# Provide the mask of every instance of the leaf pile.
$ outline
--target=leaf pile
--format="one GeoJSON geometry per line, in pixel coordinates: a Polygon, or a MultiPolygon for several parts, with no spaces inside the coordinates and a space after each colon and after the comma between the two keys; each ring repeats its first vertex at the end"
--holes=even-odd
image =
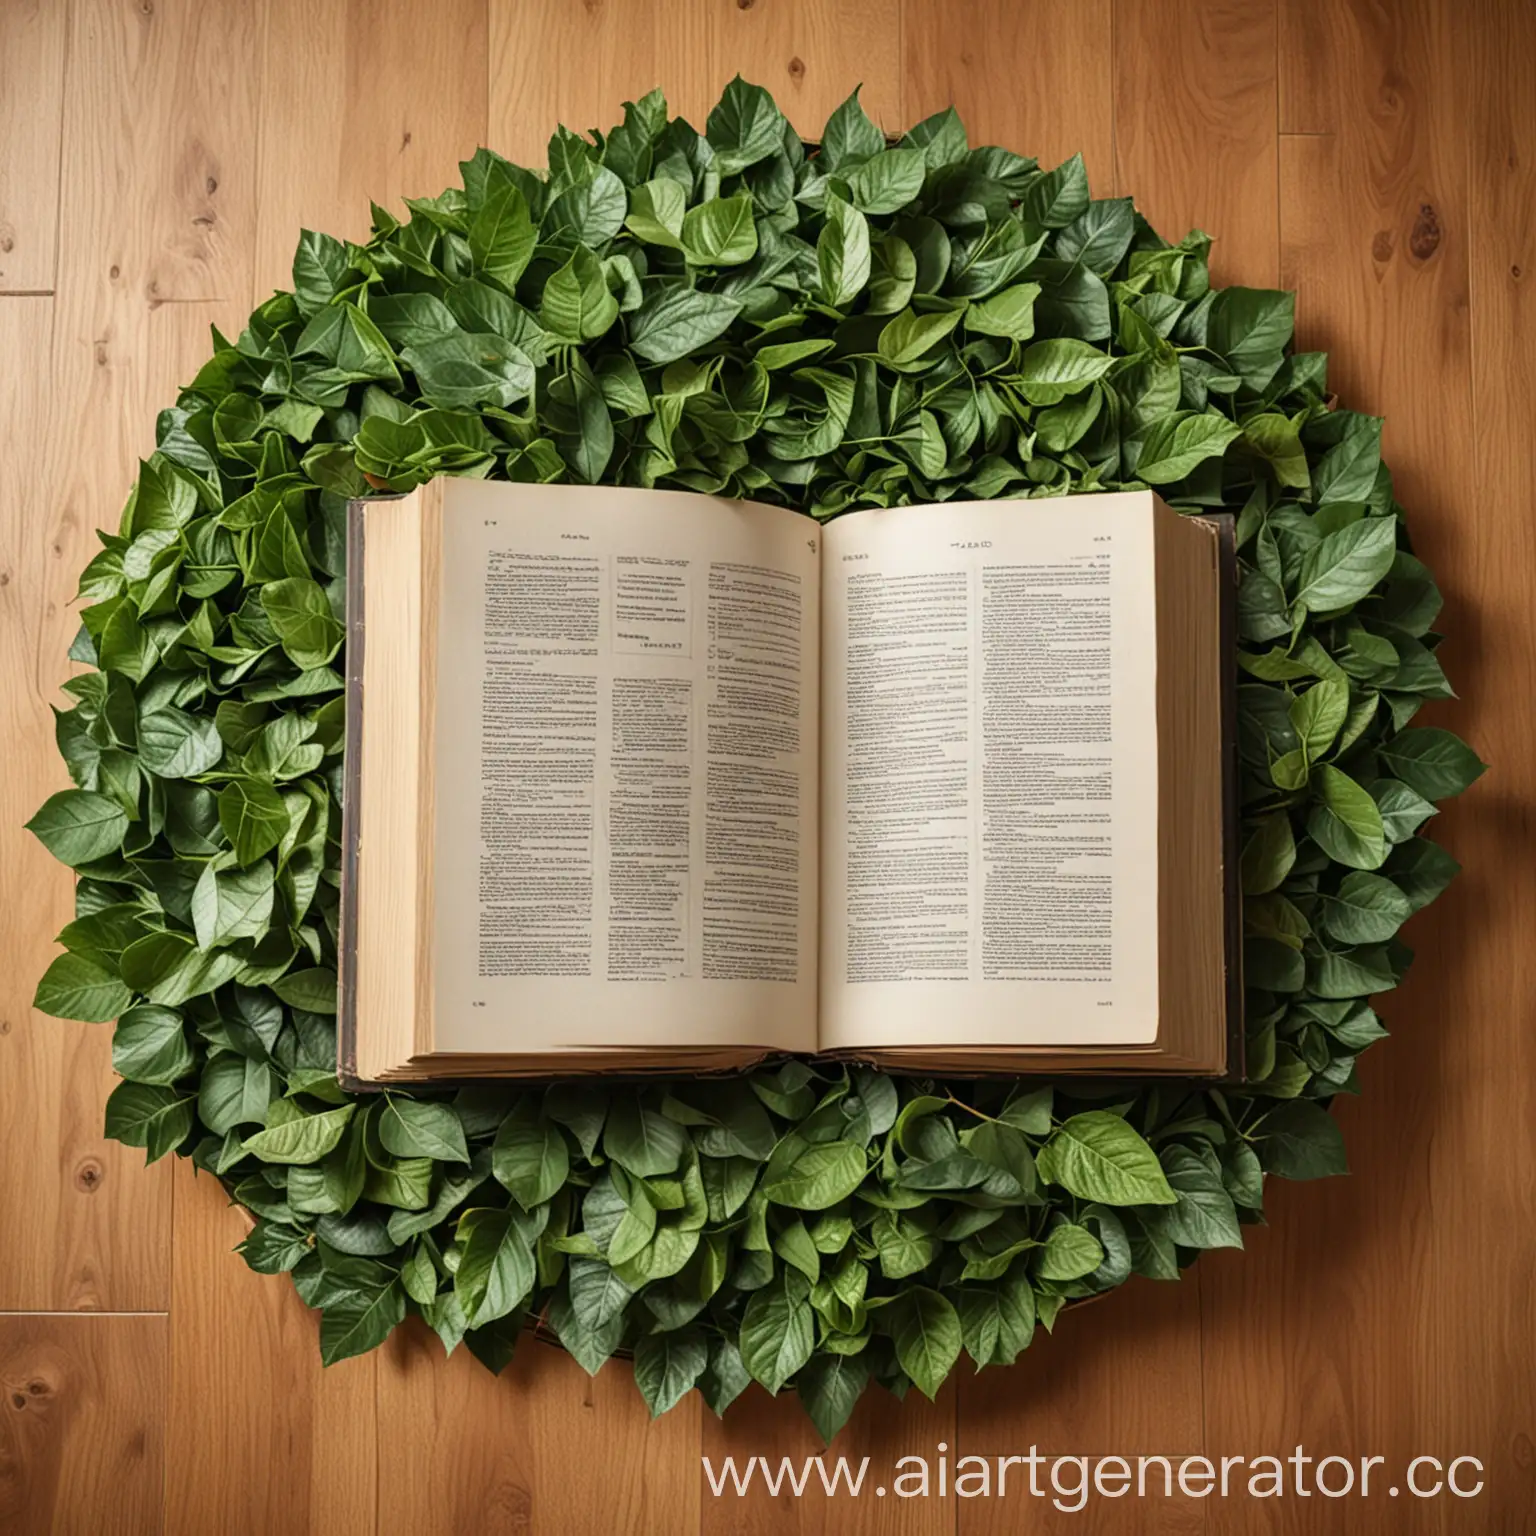
{"type": "Polygon", "coordinates": [[[1482,766],[1450,732],[1411,724],[1423,701],[1451,696],[1436,653],[1437,587],[1409,548],[1373,419],[1331,406],[1322,354],[1293,352],[1290,294],[1209,286],[1205,235],[1167,244],[1122,200],[1091,200],[1080,157],[1049,171],[1006,149],[973,147],[950,111],[889,142],[850,97],[808,148],[764,91],[736,80],[698,133],[651,94],[606,135],[556,132],[543,175],[481,149],[441,197],[410,202],[405,223],[378,208],[366,247],[305,232],[292,278],[166,409],[121,521],[82,575],[83,621],[56,739],[77,787],[51,797],[29,825],[78,875],[77,914],[36,994],[45,1012],[116,1024],[108,1133],[157,1157],[174,1150],[215,1173],[256,1219],[243,1255],[321,1308],[327,1361],[374,1347],[409,1313],[500,1369],[531,1312],[592,1372],[622,1346],[654,1413],[697,1385],[718,1412],[751,1381],[797,1390],[825,1436],[836,1432],[867,1382],[934,1393],[964,1350],[978,1366],[1011,1361],[1065,1304],[1142,1275],[1171,1280],[1201,1249],[1240,1245],[1242,1225],[1260,1220],[1265,1172],[1303,1179],[1344,1169],[1329,1099],[1356,1088],[1356,1056],[1384,1033],[1367,999],[1396,985],[1409,959],[1396,931],[1447,884],[1456,866],[1420,829],[1482,766]],[[1178,508],[1235,511],[1241,558],[1241,740],[1250,1084],[1241,1090],[1093,1082],[944,1085],[792,1061],[743,1079],[348,1098],[334,1079],[345,499],[443,474],[666,486],[788,504],[820,518],[858,507],[1154,485],[1178,508]]]}

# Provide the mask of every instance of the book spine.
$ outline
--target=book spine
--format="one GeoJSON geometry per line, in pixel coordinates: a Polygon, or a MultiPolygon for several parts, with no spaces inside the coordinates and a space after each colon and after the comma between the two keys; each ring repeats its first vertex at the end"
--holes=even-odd
{"type": "Polygon", "coordinates": [[[1219,634],[1222,659],[1221,739],[1223,759],[1223,860],[1226,978],[1227,1070],[1221,1081],[1239,1084],[1246,1080],[1246,1036],[1244,1008],[1240,806],[1239,802],[1237,601],[1240,576],[1236,551],[1235,518],[1225,512],[1212,518],[1217,525],[1220,572],[1219,634]]]}
{"type": "Polygon", "coordinates": [[[363,670],[365,643],[364,567],[365,563],[365,501],[351,500],[347,506],[345,596],[346,659],[342,801],[341,888],[338,958],[337,1078],[343,1088],[353,1092],[376,1086],[362,1081],[357,1074],[356,978],[358,813],[361,772],[361,745],[363,725],[363,670]]]}

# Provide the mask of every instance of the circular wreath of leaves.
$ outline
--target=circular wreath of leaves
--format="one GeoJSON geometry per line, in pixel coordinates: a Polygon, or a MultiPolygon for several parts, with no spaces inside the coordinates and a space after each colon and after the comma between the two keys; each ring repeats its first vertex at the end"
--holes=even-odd
{"type": "Polygon", "coordinates": [[[1396,930],[1443,889],[1457,865],[1419,829],[1482,765],[1450,732],[1409,726],[1422,701],[1451,695],[1436,654],[1437,587],[1409,549],[1374,419],[1333,407],[1322,354],[1293,352],[1291,294],[1209,286],[1206,235],[1167,244],[1122,200],[1091,200],[1080,156],[1050,171],[999,147],[972,148],[952,110],[924,120],[892,145],[851,97],[806,147],[764,91],[737,79],[697,133],[653,92],[606,135],[556,132],[543,177],[481,149],[441,197],[409,201],[405,223],[376,207],[366,247],[305,231],[292,276],[165,411],[120,523],[82,575],[83,620],[56,738],[77,787],[48,800],[29,826],[78,875],[77,914],[36,994],[45,1013],[116,1024],[107,1134],[158,1157],[173,1150],[214,1173],[255,1220],[242,1254],[320,1309],[326,1362],[374,1347],[409,1313],[499,1370],[532,1314],[591,1372],[622,1349],[654,1414],[697,1385],[718,1413],[754,1378],[773,1393],[791,1383],[829,1439],[869,1382],[934,1394],[964,1349],[978,1366],[1011,1362],[1063,1306],[1141,1275],[1170,1280],[1203,1249],[1234,1246],[1261,1213],[1265,1173],[1304,1179],[1345,1169],[1330,1099],[1356,1089],[1355,1057],[1384,1032],[1366,998],[1395,986],[1409,959],[1396,930]],[[337,1086],[335,1024],[345,500],[444,474],[666,486],[787,504],[822,519],[853,508],[1154,485],[1176,508],[1238,514],[1248,1072],[1244,1088],[1092,1081],[935,1083],[794,1060],[741,1078],[350,1096],[337,1086]]]}

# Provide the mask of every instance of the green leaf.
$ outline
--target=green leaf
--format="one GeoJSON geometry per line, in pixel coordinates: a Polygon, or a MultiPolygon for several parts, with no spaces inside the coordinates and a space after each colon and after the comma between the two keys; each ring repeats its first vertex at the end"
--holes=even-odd
{"type": "Polygon", "coordinates": [[[1049,229],[1063,229],[1081,216],[1089,206],[1090,197],[1086,169],[1080,152],[1050,172],[1041,174],[1025,190],[1019,205],[1019,213],[1026,223],[1049,229]]]}
{"type": "Polygon", "coordinates": [[[1067,1120],[1051,1138],[1037,1164],[1042,1179],[1059,1184],[1080,1198],[1117,1206],[1174,1203],[1175,1197],[1151,1148],[1123,1118],[1110,1112],[1095,1110],[1076,1115],[1067,1120]]]}
{"type": "Polygon", "coordinates": [[[408,1099],[391,1094],[387,1096],[376,1121],[381,1142],[386,1151],[400,1158],[429,1158],[441,1163],[466,1163],[470,1160],[462,1124],[451,1106],[441,1103],[408,1099]]]}
{"type": "Polygon", "coordinates": [[[950,107],[936,113],[914,125],[901,139],[902,146],[922,149],[930,172],[954,164],[965,158],[969,149],[966,132],[954,108],[950,107]]]}
{"type": "Polygon", "coordinates": [[[347,267],[346,251],[342,243],[330,235],[303,229],[292,263],[292,276],[295,298],[302,313],[308,315],[328,304],[340,289],[347,267]]]}
{"type": "Polygon", "coordinates": [[[1163,1149],[1161,1160],[1167,1178],[1177,1197],[1176,1205],[1158,1213],[1158,1222],[1163,1234],[1177,1244],[1198,1249],[1241,1248],[1243,1244],[1235,1207],[1219,1173],[1211,1168],[1204,1159],[1187,1147],[1174,1145],[1163,1149]]]}
{"type": "Polygon", "coordinates": [[[1348,1171],[1342,1135],[1336,1122],[1324,1107],[1309,1100],[1297,1099],[1283,1103],[1265,1117],[1259,1128],[1256,1145],[1261,1164],[1266,1171],[1289,1179],[1304,1180],[1343,1174],[1348,1171]]]}
{"type": "Polygon", "coordinates": [[[922,1286],[900,1294],[883,1315],[883,1324],[891,1334],[899,1364],[916,1386],[932,1401],[958,1358],[962,1341],[959,1317],[950,1301],[937,1291],[922,1286]]]}
{"type": "Polygon", "coordinates": [[[469,218],[467,238],[471,256],[475,266],[511,292],[527,267],[537,243],[537,233],[526,199],[509,166],[498,157],[490,157],[482,184],[482,199],[469,218]]]}
{"type": "Polygon", "coordinates": [[[211,863],[206,865],[193,891],[192,918],[199,946],[203,949],[245,938],[259,938],[267,929],[273,909],[274,871],[270,862],[264,860],[248,869],[216,870],[211,863]]]}
{"type": "Polygon", "coordinates": [[[1136,464],[1136,477],[1148,484],[1159,485],[1184,479],[1200,464],[1212,457],[1220,457],[1241,432],[1237,425],[1215,412],[1202,413],[1181,413],[1156,421],[1146,434],[1141,455],[1136,464]]]}
{"type": "Polygon", "coordinates": [[[1480,777],[1486,767],[1472,750],[1452,733],[1444,729],[1415,727],[1402,731],[1378,749],[1378,755],[1393,775],[1427,800],[1441,800],[1461,793],[1480,777]]]}
{"type": "Polygon", "coordinates": [[[629,319],[630,346],[641,358],[653,364],[667,364],[701,350],[724,333],[740,312],[740,302],[720,295],[682,288],[656,289],[629,319]]]}
{"type": "Polygon", "coordinates": [[[291,577],[266,584],[261,590],[261,604],[290,659],[302,670],[326,665],[339,649],[343,634],[342,626],[334,616],[324,590],[311,578],[291,577]]]}
{"type": "Polygon", "coordinates": [[[175,707],[167,707],[144,715],[139,722],[138,741],[140,762],[144,768],[162,778],[186,778],[207,772],[218,763],[223,753],[223,743],[213,720],[196,718],[175,707]]]}
{"type": "Polygon", "coordinates": [[[852,93],[833,112],[822,133],[820,165],[828,172],[859,164],[882,151],[886,142],[879,128],[866,115],[859,101],[859,86],[852,93]]]}
{"type": "Polygon", "coordinates": [[[1371,499],[1380,463],[1380,446],[1383,422],[1378,418],[1353,416],[1343,438],[1324,455],[1314,478],[1315,498],[1319,504],[1334,502],[1363,502],[1371,499]]]}
{"type": "Polygon", "coordinates": [[[993,1286],[959,1288],[956,1303],[965,1347],[978,1369],[988,1364],[1012,1364],[1032,1340],[1036,1320],[1034,1291],[1026,1278],[1009,1275],[993,1286]]]}
{"type": "Polygon", "coordinates": [[[911,364],[950,334],[961,319],[961,312],[953,310],[919,314],[907,309],[890,320],[881,331],[877,346],[878,354],[882,360],[895,367],[911,364]]]}
{"type": "Polygon", "coordinates": [[[141,1083],[168,1086],[196,1069],[197,1059],[187,1039],[181,1012],[148,1004],[127,1009],[119,1018],[112,1044],[113,1068],[121,1077],[141,1083]]]}
{"type": "Polygon", "coordinates": [[[636,188],[630,198],[626,225],[640,240],[673,249],[681,249],[687,194],[677,182],[667,177],[661,177],[636,188]]]}
{"type": "Polygon", "coordinates": [[[708,1363],[708,1349],[703,1335],[698,1329],[690,1327],[678,1331],[648,1335],[637,1342],[634,1360],[635,1381],[653,1419],[674,1406],[699,1378],[708,1363]]]}
{"type": "Polygon", "coordinates": [[[714,198],[687,211],[682,220],[681,245],[687,260],[695,265],[712,266],[738,265],[751,259],[758,250],[758,238],[754,219],[752,197],[746,193],[726,198],[714,198]]]}
{"type": "Polygon", "coordinates": [[[565,1185],[570,1169],[569,1151],[564,1137],[558,1127],[540,1115],[514,1112],[503,1121],[493,1146],[493,1171],[497,1180],[508,1189],[523,1208],[529,1210],[550,1200],[565,1185]]]}
{"type": "Polygon", "coordinates": [[[830,193],[826,201],[826,221],[817,242],[817,259],[821,297],[825,303],[840,309],[848,308],[870,279],[872,263],[869,229],[865,216],[850,204],[830,193]]]}
{"type": "Polygon", "coordinates": [[[418,342],[403,349],[402,359],[415,374],[423,396],[431,404],[448,411],[480,406],[507,409],[527,398],[534,391],[535,367],[524,349],[501,336],[485,332],[456,331],[450,335],[418,342]]]}
{"type": "Polygon", "coordinates": [[[720,101],[707,116],[706,136],[715,152],[715,163],[721,176],[732,175],[776,153],[782,144],[786,123],[771,95],[761,87],[748,84],[738,75],[726,88],[720,101]]]}
{"type": "Polygon", "coordinates": [[[1309,761],[1319,760],[1333,743],[1349,712],[1350,698],[1348,681],[1340,676],[1321,679],[1293,702],[1289,709],[1289,717],[1309,761]]]}
{"type": "Polygon", "coordinates": [[[546,283],[540,307],[540,319],[544,327],[559,340],[571,343],[594,339],[608,331],[618,317],[620,307],[608,288],[600,259],[584,246],[577,246],[566,264],[553,273],[546,283]]]}
{"type": "Polygon", "coordinates": [[[26,825],[53,855],[63,863],[77,867],[104,857],[119,847],[128,828],[128,817],[117,801],[105,795],[77,788],[52,794],[26,825]]]}
{"type": "Polygon", "coordinates": [[[418,1243],[402,1267],[401,1274],[401,1283],[407,1295],[421,1306],[430,1306],[437,1295],[437,1272],[430,1253],[424,1244],[418,1243]]]}
{"type": "Polygon", "coordinates": [[[1038,283],[1021,281],[987,299],[968,307],[964,316],[967,329],[973,332],[1026,341],[1034,333],[1034,307],[1041,290],[1038,283]]]}
{"type": "Polygon", "coordinates": [[[1344,772],[1330,765],[1323,765],[1314,774],[1314,784],[1321,802],[1313,808],[1308,820],[1308,832],[1330,857],[1353,868],[1376,869],[1385,860],[1389,848],[1379,809],[1370,794],[1344,772]]]}
{"type": "Polygon", "coordinates": [[[1289,292],[1232,287],[1216,291],[1207,319],[1206,340],[1209,348],[1227,361],[1238,374],[1261,387],[1280,365],[1282,353],[1294,330],[1294,295],[1289,292]]]}
{"type": "Polygon", "coordinates": [[[1073,338],[1062,337],[1035,342],[1024,352],[1019,372],[1020,386],[1027,400],[1036,405],[1052,405],[1086,389],[1109,371],[1115,359],[1086,342],[1073,338]]]}
{"type": "Polygon", "coordinates": [[[1051,1229],[1039,1257],[1037,1272],[1042,1280],[1071,1281],[1093,1273],[1104,1260],[1104,1251],[1098,1240],[1085,1228],[1069,1222],[1064,1222],[1051,1229]]]}
{"type": "Polygon", "coordinates": [[[869,1378],[868,1365],[861,1355],[823,1355],[813,1358],[800,1373],[796,1386],[797,1394],[823,1442],[829,1444],[846,1424],[869,1378]]]}
{"type": "Polygon", "coordinates": [[[535,1262],[528,1239],[518,1219],[509,1211],[477,1210],[467,1213],[460,1225],[461,1239],[468,1232],[454,1280],[456,1292],[470,1327],[484,1326],[521,1308],[530,1296],[535,1280],[535,1262]]]}
{"type": "Polygon", "coordinates": [[[787,1268],[767,1284],[752,1293],[742,1317],[740,1344],[742,1361],[748,1373],[774,1395],[810,1359],[814,1345],[814,1315],[807,1299],[809,1286],[803,1274],[787,1268]]]}
{"type": "Polygon", "coordinates": [[[846,179],[851,199],[856,208],[868,215],[889,215],[897,212],[917,197],[922,188],[926,174],[926,162],[922,150],[908,148],[894,148],[880,151],[847,173],[846,179]]]}
{"type": "Polygon", "coordinates": [[[1055,256],[1099,275],[1107,275],[1116,268],[1130,246],[1135,235],[1135,210],[1131,198],[1093,200],[1083,212],[1062,230],[1055,243],[1055,256]]]}
{"type": "Polygon", "coordinates": [[[736,1342],[728,1337],[720,1337],[711,1342],[709,1365],[698,1383],[700,1390],[711,1410],[718,1416],[750,1385],[751,1379],[743,1363],[736,1342]]]}
{"type": "Polygon", "coordinates": [[[1295,422],[1279,413],[1263,413],[1248,420],[1243,426],[1243,442],[1270,464],[1277,481],[1281,486],[1307,488],[1311,482],[1305,449],[1295,422]]]}
{"type": "Polygon", "coordinates": [[[847,1140],[810,1145],[780,1176],[763,1182],[763,1193],[770,1202],[804,1210],[825,1209],[850,1195],[863,1181],[867,1167],[864,1150],[847,1140]]]}
{"type": "Polygon", "coordinates": [[[1288,816],[1284,811],[1277,811],[1259,819],[1244,847],[1241,859],[1241,880],[1243,893],[1251,897],[1274,891],[1291,871],[1296,859],[1296,847],[1288,816]]]}
{"type": "Polygon", "coordinates": [[[352,1103],[343,1106],[273,1125],[244,1140],[243,1149],[263,1162],[290,1165],[307,1165],[317,1163],[338,1145],[354,1110],[352,1103]]]}
{"type": "Polygon", "coordinates": [[[278,845],[288,829],[288,814],[281,797],[271,785],[257,779],[235,778],[220,792],[217,804],[219,821],[234,850],[238,862],[246,867],[278,845]]]}
{"type": "Polygon", "coordinates": [[[334,1014],[337,1010],[337,978],[334,970],[322,967],[287,973],[271,984],[274,992],[288,1005],[316,1014],[334,1014]]]}
{"type": "Polygon", "coordinates": [[[177,1092],[169,1087],[124,1082],[119,1084],[108,1098],[105,1111],[105,1134],[127,1145],[146,1149],[148,1162],[153,1162],[181,1145],[191,1132],[194,1122],[192,1095],[177,1092]]]}
{"type": "Polygon", "coordinates": [[[320,1350],[322,1363],[327,1366],[378,1347],[405,1317],[405,1295],[399,1283],[392,1283],[377,1292],[350,1292],[324,1307],[320,1332],[320,1350]]]}
{"type": "Polygon", "coordinates": [[[1395,518],[1364,518],[1327,535],[1311,548],[1301,566],[1295,602],[1313,612],[1329,612],[1350,607],[1368,595],[1390,570],[1396,549],[1396,522],[1395,518]]]}
{"type": "Polygon", "coordinates": [[[66,952],[53,960],[37,985],[33,1001],[33,1007],[50,1016],[87,1022],[104,1022],[118,1017],[130,1004],[133,994],[117,973],[95,958],[66,952]]]}
{"type": "Polygon", "coordinates": [[[611,1104],[603,1138],[605,1154],[635,1176],[650,1178],[670,1174],[678,1168],[686,1141],[684,1130],[672,1120],[646,1107],[635,1096],[620,1096],[611,1104]]]}
{"type": "Polygon", "coordinates": [[[1346,944],[1375,943],[1390,939],[1412,914],[1408,898],[1389,880],[1377,875],[1357,871],[1346,875],[1334,896],[1324,899],[1321,922],[1330,936],[1346,944]]]}

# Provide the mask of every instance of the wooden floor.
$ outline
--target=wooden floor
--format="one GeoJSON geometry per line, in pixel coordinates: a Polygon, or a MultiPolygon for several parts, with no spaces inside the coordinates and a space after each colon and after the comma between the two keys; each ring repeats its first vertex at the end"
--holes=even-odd
{"type": "Polygon", "coordinates": [[[1536,90],[1536,17],[1526,0],[247,0],[0,0],[0,1100],[0,1531],[101,1533],[772,1532],[1521,1532],[1536,1529],[1536,877],[1536,90]],[[1351,406],[1388,415],[1387,447],[1416,540],[1447,590],[1445,656],[1464,700],[1437,710],[1493,764],[1485,780],[1436,827],[1468,872],[1413,929],[1420,964],[1384,1011],[1395,1036],[1366,1059],[1363,1099],[1341,1107],[1354,1177],[1273,1191],[1273,1227],[1170,1287],[1138,1281],[1036,1344],[1016,1369],[951,1383],[935,1405],[870,1397],[836,1449],[872,1458],[872,1484],[903,1454],[1145,1453],[1380,1455],[1399,1472],[1414,1455],[1478,1457],[1487,1485],[1478,1499],[1249,1499],[1096,1500],[1075,1516],[1013,1488],[1007,1499],[711,1497],[699,1455],[806,1453],[816,1444],[796,1405],[753,1393],[720,1426],[691,1401],[653,1426],[618,1368],[590,1383],[564,1355],[534,1344],[500,1382],[410,1330],[379,1354],[321,1373],[313,1321],[285,1281],[254,1276],[229,1251],[242,1229],[213,1182],[102,1140],[102,1105],[112,1083],[108,1031],[32,1014],[31,989],[70,910],[69,878],[18,825],[63,778],[49,717],[75,620],[67,605],[97,526],[114,522],[159,410],[205,355],[210,321],[231,333],[285,274],[300,225],[361,238],[369,204],[439,190],[478,143],[537,161],[551,125],[608,125],[621,101],[658,83],[692,117],[737,69],[772,88],[802,131],[814,131],[855,82],[887,127],[956,102],[973,134],[1054,162],[1081,148],[1099,193],[1130,192],[1165,234],[1197,223],[1215,236],[1219,280],[1296,288],[1302,341],[1331,350],[1333,385],[1351,406]]]}

